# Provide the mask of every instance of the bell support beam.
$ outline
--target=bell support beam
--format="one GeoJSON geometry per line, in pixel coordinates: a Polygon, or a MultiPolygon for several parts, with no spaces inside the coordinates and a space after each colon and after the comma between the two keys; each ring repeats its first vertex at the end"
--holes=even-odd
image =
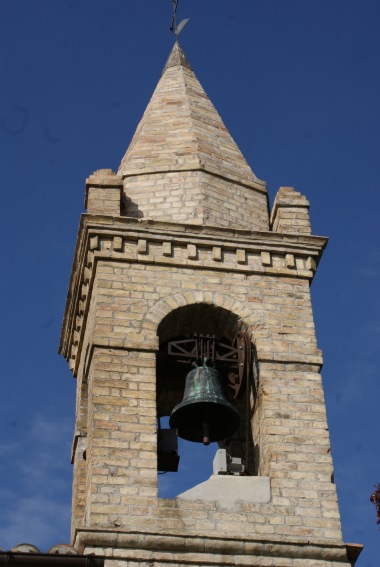
{"type": "Polygon", "coordinates": [[[192,361],[201,361],[205,359],[213,363],[217,361],[227,363],[236,367],[238,363],[238,355],[239,349],[223,343],[219,341],[214,337],[195,335],[194,338],[169,341],[168,346],[168,355],[178,360],[178,362],[183,361],[189,362],[192,361]]]}

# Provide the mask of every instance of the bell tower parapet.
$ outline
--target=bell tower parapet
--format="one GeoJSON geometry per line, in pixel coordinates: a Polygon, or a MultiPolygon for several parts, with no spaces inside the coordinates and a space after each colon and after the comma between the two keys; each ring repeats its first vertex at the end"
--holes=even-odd
{"type": "Polygon", "coordinates": [[[298,192],[292,187],[280,187],[275,198],[272,211],[270,222],[271,229],[276,232],[303,234],[311,234],[311,228],[309,214],[309,203],[305,196],[298,192]]]}
{"type": "Polygon", "coordinates": [[[101,169],[96,171],[86,180],[85,207],[89,214],[106,214],[120,216],[121,202],[123,183],[122,179],[116,175],[111,169],[101,169]]]}

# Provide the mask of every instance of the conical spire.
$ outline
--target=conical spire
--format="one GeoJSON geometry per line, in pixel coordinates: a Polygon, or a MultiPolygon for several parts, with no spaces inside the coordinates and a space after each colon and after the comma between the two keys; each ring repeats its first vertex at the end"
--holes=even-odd
{"type": "MultiPolygon", "coordinates": [[[[226,205],[229,189],[234,199],[234,188],[227,189],[226,184],[246,189],[250,188],[262,194],[266,192],[265,184],[255,176],[193,72],[188,61],[177,41],[165,66],[160,80],[140,122],[130,145],[121,163],[118,173],[124,180],[127,201],[132,204],[126,211],[127,215],[146,216],[162,220],[183,221],[199,223],[231,225],[240,221],[227,218],[227,210],[223,220],[211,214],[209,202],[222,200],[226,205]],[[169,214],[167,206],[163,206],[161,215],[158,198],[168,199],[180,186],[184,192],[180,215],[169,214]],[[153,182],[155,187],[155,207],[149,206],[149,188],[153,182]],[[154,175],[152,179],[142,187],[145,177],[154,175]]],[[[261,230],[268,225],[268,210],[260,212],[266,218],[259,224],[261,230]]],[[[215,207],[220,207],[220,203],[215,203],[215,207]]]]}
{"type": "Polygon", "coordinates": [[[164,74],[165,70],[171,67],[181,66],[186,67],[191,70],[191,67],[189,63],[178,42],[176,42],[173,47],[165,66],[162,74],[164,74]]]}

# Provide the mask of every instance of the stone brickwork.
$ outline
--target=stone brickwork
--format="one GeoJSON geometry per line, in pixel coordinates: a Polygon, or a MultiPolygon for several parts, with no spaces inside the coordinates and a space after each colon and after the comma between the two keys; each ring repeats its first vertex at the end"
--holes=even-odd
{"type": "Polygon", "coordinates": [[[304,196],[291,187],[280,187],[275,199],[271,216],[271,226],[273,231],[288,233],[311,234],[311,230],[309,214],[309,203],[304,196]]]}
{"type": "Polygon", "coordinates": [[[119,168],[118,175],[124,179],[124,214],[128,216],[150,218],[165,221],[236,227],[254,230],[268,230],[269,226],[267,194],[266,184],[255,176],[194,74],[178,45],[176,44],[155,91],[119,168]]]}
{"type": "MultiPolygon", "coordinates": [[[[171,226],[149,222],[149,229],[131,218],[107,225],[104,220],[84,215],[78,243],[81,254],[77,265],[87,278],[81,285],[91,291],[91,302],[75,318],[72,343],[77,332],[83,348],[74,350],[78,379],[82,385],[78,390],[77,424],[83,423],[82,413],[86,413],[81,398],[88,386],[88,410],[85,431],[78,433],[87,435],[86,479],[79,467],[75,478],[79,494],[85,493],[86,504],[74,519],[73,533],[76,538],[88,528],[126,530],[132,525],[138,532],[179,533],[198,535],[216,532],[231,537],[246,536],[303,539],[336,543],[341,541],[339,518],[320,374],[321,356],[316,343],[308,283],[315,273],[306,266],[316,265],[326,239],[295,235],[285,238],[241,231],[237,234],[228,229],[202,229],[198,234],[171,226]],[[254,505],[241,502],[239,509],[229,513],[211,505],[158,499],[156,461],[156,353],[160,322],[181,307],[207,304],[237,314],[241,327],[249,330],[256,348],[260,367],[260,384],[252,423],[255,446],[260,448],[259,475],[271,478],[271,501],[267,504],[254,505]],[[262,262],[263,241],[271,262],[262,262]],[[295,259],[290,268],[286,261],[291,252],[295,259]],[[246,263],[239,263],[243,250],[246,263]]],[[[77,444],[79,462],[84,458],[77,444]]],[[[225,322],[224,335],[229,331],[225,322]]]]}
{"type": "Polygon", "coordinates": [[[267,198],[266,193],[243,184],[239,184],[228,179],[221,179],[216,176],[201,170],[161,173],[126,177],[124,181],[124,205],[123,212],[125,216],[139,218],[150,218],[155,220],[188,223],[202,225],[231,227],[261,231],[269,229],[267,198]]]}
{"type": "Polygon", "coordinates": [[[116,176],[111,169],[102,169],[93,173],[86,181],[85,206],[90,214],[106,214],[119,216],[121,210],[122,184],[122,179],[116,176]]]}
{"type": "Polygon", "coordinates": [[[343,545],[320,370],[323,362],[316,340],[309,289],[327,240],[310,234],[307,200],[290,188],[281,188],[275,202],[269,231],[269,213],[265,186],[254,176],[221,122],[176,44],[156,91],[116,176],[109,169],[96,172],[87,181],[87,215],[82,215],[62,332],[60,348],[78,382],[73,457],[74,465],[72,543],[79,552],[107,556],[106,566],[134,567],[243,565],[322,567],[350,564],[353,546],[343,545]],[[241,498],[241,478],[236,477],[236,495],[217,498],[157,498],[157,415],[168,415],[180,390],[164,395],[156,390],[162,363],[158,353],[168,340],[197,333],[213,334],[231,344],[238,330],[248,332],[255,351],[255,386],[249,392],[254,470],[268,489],[264,499],[253,497],[258,477],[243,478],[249,497],[241,498]]]}

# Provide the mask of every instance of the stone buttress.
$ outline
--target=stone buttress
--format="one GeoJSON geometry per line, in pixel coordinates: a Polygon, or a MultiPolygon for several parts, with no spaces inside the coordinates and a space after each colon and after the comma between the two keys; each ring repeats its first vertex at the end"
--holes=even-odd
{"type": "Polygon", "coordinates": [[[72,456],[74,467],[72,529],[72,543],[79,552],[108,556],[107,565],[129,566],[194,565],[328,566],[354,564],[358,546],[343,544],[320,371],[323,360],[316,341],[309,287],[328,239],[311,235],[307,199],[291,187],[280,188],[270,216],[266,186],[252,172],[176,43],[150,102],[116,174],[109,169],[98,170],[86,180],[86,212],[81,219],[62,332],[60,348],[77,380],[76,422],[72,456]],[[175,402],[156,388],[162,346],[172,339],[197,333],[211,334],[230,343],[238,331],[248,332],[256,355],[257,384],[251,398],[250,415],[254,466],[252,476],[212,477],[205,484],[170,500],[157,497],[157,415],[168,415],[175,402]]]}

